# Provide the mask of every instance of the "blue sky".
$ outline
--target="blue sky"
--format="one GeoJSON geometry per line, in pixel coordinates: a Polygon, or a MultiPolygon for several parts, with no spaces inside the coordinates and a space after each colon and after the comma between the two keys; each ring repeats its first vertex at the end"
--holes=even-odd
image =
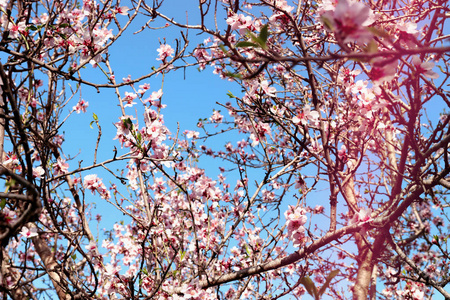
{"type": "MultiPolygon", "coordinates": [[[[181,133],[186,129],[197,130],[196,125],[199,118],[209,118],[214,109],[220,109],[216,101],[224,103],[228,101],[227,93],[230,89],[235,96],[241,93],[238,85],[222,79],[212,73],[212,68],[199,72],[195,67],[186,69],[185,73],[181,70],[169,73],[165,76],[163,103],[168,105],[163,111],[166,126],[170,129],[172,133],[176,133],[179,124],[181,133]]],[[[78,167],[78,161],[83,160],[82,167],[92,164],[94,148],[97,137],[97,130],[95,125],[91,129],[90,124],[93,119],[92,114],[96,114],[102,127],[103,134],[98,153],[98,162],[112,158],[113,154],[112,149],[116,146],[121,154],[119,143],[113,139],[116,132],[113,123],[117,122],[120,115],[117,97],[112,89],[101,89],[99,93],[93,88],[83,85],[82,90],[82,98],[89,102],[89,107],[86,114],[75,114],[70,117],[62,129],[65,133],[66,141],[63,147],[65,154],[72,156],[79,154],[70,164],[72,170],[78,167]]],[[[165,38],[167,43],[175,47],[174,39],[180,37],[179,29],[172,27],[162,30],[153,31],[147,30],[137,35],[130,34],[141,27],[147,20],[140,16],[131,28],[109,51],[113,68],[118,81],[130,74],[134,78],[150,72],[152,67],[161,64],[156,60],[159,43],[165,38]]],[[[189,23],[196,23],[198,16],[195,12],[198,1],[166,0],[162,9],[181,22],[186,21],[186,10],[190,11],[188,15],[189,23]]],[[[113,223],[123,219],[122,214],[98,197],[86,192],[86,202],[97,204],[97,211],[103,215],[103,220],[100,228],[112,228],[113,223]]],[[[93,69],[89,64],[86,69],[82,71],[85,79],[100,83],[105,83],[98,69],[93,69]]],[[[214,178],[221,161],[201,161],[199,166],[207,168],[207,174],[214,178]]],[[[161,88],[162,74],[140,83],[150,83],[151,87],[150,92],[156,91],[161,88]]],[[[189,32],[190,50],[208,36],[203,35],[197,36],[195,32],[189,32]]],[[[107,180],[111,178],[107,172],[99,168],[95,170],[84,172],[82,177],[93,172],[105,179],[105,183],[108,187],[107,180]]],[[[127,114],[136,115],[142,120],[141,106],[137,113],[134,108],[126,108],[127,114]]],[[[217,147],[225,143],[227,138],[217,138],[217,147]]],[[[124,87],[120,89],[122,96],[125,91],[132,92],[131,88],[124,87]]],[[[70,110],[76,103],[76,98],[67,106],[70,110]]],[[[323,200],[325,207],[328,201],[325,191],[323,200]]],[[[121,163],[116,165],[122,167],[125,163],[121,163]]],[[[111,165],[111,169],[115,170],[115,165],[111,165]]],[[[436,109],[431,114],[436,116],[436,109]]],[[[223,23],[223,17],[218,20],[223,23]]],[[[163,22],[154,25],[160,26],[163,22]]],[[[320,199],[320,194],[315,195],[320,199]]]]}

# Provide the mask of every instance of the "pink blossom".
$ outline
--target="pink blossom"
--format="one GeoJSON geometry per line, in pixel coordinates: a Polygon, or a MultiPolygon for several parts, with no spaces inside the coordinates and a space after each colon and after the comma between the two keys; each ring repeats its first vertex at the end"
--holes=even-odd
{"type": "Polygon", "coordinates": [[[64,141],[64,135],[55,135],[53,139],[53,142],[56,144],[54,145],[61,146],[64,141]]]}
{"type": "Polygon", "coordinates": [[[98,46],[104,46],[108,39],[113,38],[114,36],[112,33],[112,29],[107,29],[107,27],[102,27],[96,26],[93,31],[94,44],[98,46]]]}
{"type": "Polygon", "coordinates": [[[151,96],[145,100],[144,99],[144,103],[150,102],[153,105],[158,107],[160,104],[159,100],[158,102],[157,100],[161,98],[163,94],[163,92],[161,88],[160,90],[152,92],[151,96]]]}
{"type": "Polygon", "coordinates": [[[44,169],[40,166],[37,166],[39,167],[33,168],[33,177],[37,178],[41,178],[45,173],[44,169]]]}
{"type": "Polygon", "coordinates": [[[394,25],[400,31],[413,35],[417,35],[419,32],[417,29],[417,24],[412,22],[405,22],[402,20],[394,25]]]}
{"type": "Polygon", "coordinates": [[[344,43],[355,42],[364,43],[368,42],[372,37],[372,33],[365,28],[374,22],[374,18],[372,10],[362,3],[351,0],[340,0],[337,4],[334,10],[325,11],[322,16],[322,21],[327,28],[335,33],[340,40],[344,43]]]}
{"type": "Polygon", "coordinates": [[[139,85],[139,87],[138,94],[144,95],[143,94],[150,89],[150,84],[146,83],[142,85],[139,85]]]}
{"type": "Polygon", "coordinates": [[[108,190],[106,188],[102,181],[102,179],[98,178],[96,174],[89,174],[91,175],[87,175],[84,177],[83,186],[84,188],[90,190],[94,195],[96,191],[97,191],[103,199],[110,199],[110,194],[108,190]]]}
{"type": "Polygon", "coordinates": [[[286,0],[274,0],[274,5],[278,9],[274,10],[274,14],[269,18],[270,22],[274,24],[279,23],[285,23],[289,20],[288,19],[285,14],[291,12],[294,8],[295,7],[291,6],[288,5],[286,0]]]}
{"type": "Polygon", "coordinates": [[[433,68],[435,64],[432,62],[424,62],[422,63],[419,57],[414,55],[412,58],[412,62],[416,68],[416,69],[419,74],[423,74],[424,76],[429,78],[432,79],[437,79],[439,76],[440,75],[433,71],[432,72],[432,68],[433,68]]]}
{"type": "Polygon", "coordinates": [[[353,94],[358,94],[356,93],[363,92],[365,90],[366,90],[368,82],[367,81],[359,80],[351,86],[350,89],[353,94]]]}
{"type": "Polygon", "coordinates": [[[338,81],[343,83],[344,84],[349,84],[353,83],[357,75],[361,74],[361,70],[357,69],[355,70],[351,70],[347,68],[343,68],[343,70],[339,73],[338,77],[338,81]]]}
{"type": "Polygon", "coordinates": [[[33,18],[32,22],[37,25],[39,24],[43,24],[47,23],[47,22],[49,18],[48,14],[46,13],[44,13],[39,16],[41,17],[37,17],[33,18]]]}
{"type": "Polygon", "coordinates": [[[321,205],[316,205],[313,210],[313,213],[316,214],[320,214],[324,212],[324,207],[321,205]]]}
{"type": "Polygon", "coordinates": [[[73,107],[73,110],[77,112],[78,114],[82,112],[85,113],[87,108],[89,105],[89,103],[82,99],[77,103],[77,105],[73,107]]]}
{"type": "Polygon", "coordinates": [[[239,30],[241,34],[245,33],[248,30],[252,31],[256,29],[254,25],[254,23],[251,16],[245,16],[242,14],[236,14],[233,12],[229,12],[229,15],[226,21],[229,26],[231,26],[231,30],[239,30]]]}
{"type": "Polygon", "coordinates": [[[90,241],[90,243],[89,244],[85,246],[85,249],[89,250],[87,251],[92,251],[96,249],[97,247],[97,243],[96,245],[95,241],[90,241]]]}
{"type": "Polygon", "coordinates": [[[19,38],[20,34],[25,34],[26,32],[26,26],[25,21],[22,21],[17,24],[12,23],[14,22],[9,22],[8,27],[9,33],[9,37],[15,39],[19,38]]]}
{"type": "Polygon", "coordinates": [[[4,161],[2,163],[5,168],[12,170],[18,166],[19,166],[19,162],[20,163],[16,155],[10,152],[5,156],[7,157],[4,157],[4,161]]]}
{"type": "Polygon", "coordinates": [[[130,9],[126,6],[122,6],[120,7],[116,7],[115,13],[118,14],[123,15],[127,15],[129,10],[130,9]]]}
{"type": "Polygon", "coordinates": [[[159,58],[158,56],[157,60],[165,61],[167,57],[173,57],[174,51],[174,49],[169,45],[165,44],[161,44],[159,48],[157,51],[159,54],[159,58]]]}
{"type": "Polygon", "coordinates": [[[396,61],[393,62],[388,64],[385,64],[379,61],[378,63],[373,64],[373,66],[370,72],[369,76],[373,83],[378,84],[384,82],[389,81],[395,78],[398,65],[396,61]]]}
{"type": "Polygon", "coordinates": [[[356,224],[360,222],[366,222],[371,220],[372,209],[370,208],[360,208],[360,210],[354,214],[353,218],[350,220],[349,224],[356,224]]]}
{"type": "Polygon", "coordinates": [[[214,181],[210,178],[205,176],[201,176],[196,182],[195,184],[195,188],[194,190],[198,197],[205,197],[206,199],[210,199],[217,200],[221,194],[221,193],[220,189],[216,186],[216,181],[214,181]]]}
{"type": "Polygon", "coordinates": [[[286,224],[288,231],[288,235],[293,242],[295,247],[297,247],[305,242],[305,238],[304,234],[305,228],[302,226],[307,222],[306,210],[302,208],[297,206],[298,207],[289,206],[289,208],[284,214],[287,221],[286,224]]]}
{"type": "Polygon", "coordinates": [[[199,132],[195,131],[187,130],[184,133],[186,134],[186,138],[198,138],[199,136],[199,132]]]}
{"type": "Polygon", "coordinates": [[[212,116],[210,118],[211,122],[216,123],[221,123],[223,120],[223,115],[221,115],[219,111],[214,111],[212,116]]]}
{"type": "Polygon", "coordinates": [[[250,138],[252,141],[251,145],[254,147],[258,145],[261,141],[266,141],[266,134],[271,136],[271,129],[269,124],[261,122],[257,122],[259,123],[255,125],[253,129],[253,133],[250,134],[250,138]]]}
{"type": "Polygon", "coordinates": [[[110,263],[107,263],[105,267],[105,275],[108,276],[113,276],[117,274],[118,274],[121,269],[122,268],[118,265],[114,265],[110,263]]]}
{"type": "Polygon", "coordinates": [[[276,88],[274,87],[269,86],[268,82],[269,81],[265,80],[260,83],[261,90],[262,89],[266,95],[272,97],[276,97],[276,88]]]}
{"type": "Polygon", "coordinates": [[[128,83],[132,81],[131,76],[132,75],[128,75],[127,77],[122,78],[122,79],[124,83],[128,83]]]}
{"type": "Polygon", "coordinates": [[[6,223],[7,224],[12,224],[13,221],[16,215],[14,211],[11,211],[8,207],[4,207],[0,212],[0,219],[1,221],[6,223]]]}
{"type": "Polygon", "coordinates": [[[29,228],[25,226],[21,228],[20,234],[26,238],[31,238],[37,236],[38,236],[37,229],[38,228],[34,227],[29,228]]]}
{"type": "Polygon", "coordinates": [[[127,104],[124,105],[124,107],[131,107],[136,103],[132,101],[137,98],[137,95],[135,93],[125,92],[125,97],[121,100],[123,101],[127,104]]]}
{"type": "Polygon", "coordinates": [[[205,49],[201,48],[196,48],[194,51],[193,56],[197,59],[200,64],[200,68],[202,71],[205,67],[207,62],[211,60],[212,57],[208,53],[205,49]]]}
{"type": "Polygon", "coordinates": [[[163,138],[164,140],[165,136],[166,128],[159,120],[156,120],[152,122],[147,124],[146,133],[148,134],[149,138],[153,140],[154,139],[163,138]]]}
{"type": "Polygon", "coordinates": [[[314,124],[312,125],[317,125],[319,121],[320,114],[316,111],[311,109],[310,105],[305,105],[303,108],[301,113],[291,119],[294,124],[298,124],[300,123],[303,125],[307,125],[308,121],[312,123],[314,124]]]}
{"type": "Polygon", "coordinates": [[[121,117],[119,122],[114,123],[117,129],[117,131],[116,135],[114,139],[118,139],[121,144],[122,148],[127,143],[128,139],[131,134],[130,130],[134,127],[132,122],[135,118],[132,116],[127,115],[121,117]]]}
{"type": "Polygon", "coordinates": [[[64,159],[60,158],[58,158],[56,163],[53,166],[53,168],[55,175],[60,175],[64,174],[68,172],[69,165],[64,159]]]}

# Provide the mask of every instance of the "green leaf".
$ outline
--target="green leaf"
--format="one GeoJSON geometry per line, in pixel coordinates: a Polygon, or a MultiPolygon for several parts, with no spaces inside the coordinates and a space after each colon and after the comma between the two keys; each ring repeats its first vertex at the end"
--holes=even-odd
{"type": "Polygon", "coordinates": [[[226,72],[226,73],[225,75],[232,78],[242,79],[242,75],[241,74],[237,74],[230,72],[226,72]]]}
{"type": "Polygon", "coordinates": [[[321,16],[321,19],[325,27],[330,30],[333,31],[334,27],[333,29],[333,22],[329,19],[323,16],[321,16]]]}
{"type": "Polygon", "coordinates": [[[245,249],[248,256],[252,255],[251,254],[251,252],[247,244],[245,244],[245,249]]]}
{"type": "Polygon", "coordinates": [[[93,128],[92,124],[96,121],[91,121],[89,126],[90,126],[91,129],[93,129],[93,128]]]}
{"type": "Polygon", "coordinates": [[[12,178],[10,178],[10,179],[6,181],[5,185],[8,189],[9,188],[13,187],[16,183],[16,181],[12,178]]]}
{"type": "Polygon", "coordinates": [[[378,52],[378,48],[377,43],[373,40],[371,40],[365,48],[364,51],[367,53],[376,53],[378,52]]]}
{"type": "Polygon", "coordinates": [[[225,44],[219,44],[219,48],[225,53],[227,53],[228,52],[224,45],[225,44]]]}
{"type": "Polygon", "coordinates": [[[184,261],[183,260],[186,254],[186,251],[180,251],[180,261],[184,261]]]}
{"type": "Polygon", "coordinates": [[[230,97],[228,98],[236,98],[229,90],[228,93],[226,95],[230,97]]]}
{"type": "Polygon", "coordinates": [[[95,121],[98,121],[98,116],[94,113],[93,112],[93,117],[95,121]]]}
{"type": "Polygon", "coordinates": [[[373,34],[376,36],[381,37],[389,37],[389,35],[386,31],[373,27],[368,27],[367,29],[373,34]]]}
{"type": "Polygon", "coordinates": [[[36,31],[37,29],[37,27],[33,25],[31,25],[27,27],[27,31],[28,30],[36,31]]]}
{"type": "Polygon", "coordinates": [[[250,32],[248,33],[252,41],[259,45],[261,48],[265,49],[267,48],[266,43],[266,41],[262,40],[260,36],[256,37],[253,33],[250,32]]]}
{"type": "Polygon", "coordinates": [[[73,254],[72,256],[71,254],[71,258],[74,260],[75,260],[77,256],[75,255],[77,254],[73,254]]]}
{"type": "Polygon", "coordinates": [[[251,42],[243,41],[241,42],[239,42],[234,46],[239,47],[259,47],[259,45],[251,42]]]}
{"type": "Polygon", "coordinates": [[[317,289],[312,280],[308,277],[303,277],[300,280],[299,279],[300,283],[304,285],[308,293],[316,299],[318,299],[318,293],[317,289]]]}
{"type": "Polygon", "coordinates": [[[128,119],[124,119],[122,120],[124,127],[126,127],[127,129],[131,129],[133,126],[133,124],[130,118],[126,118],[128,119]]]}
{"type": "Polygon", "coordinates": [[[339,270],[334,270],[330,272],[325,282],[318,292],[318,295],[319,297],[323,295],[325,291],[328,287],[331,281],[335,276],[339,274],[339,270]]]}
{"type": "Polygon", "coordinates": [[[2,198],[0,202],[0,208],[3,209],[4,209],[4,208],[6,205],[6,199],[4,198],[2,198]]]}
{"type": "Polygon", "coordinates": [[[259,35],[259,39],[265,43],[263,44],[266,44],[268,36],[268,26],[267,24],[262,27],[259,35]]]}
{"type": "Polygon", "coordinates": [[[61,23],[63,24],[59,24],[59,28],[65,28],[70,26],[70,24],[66,23],[61,23]]]}

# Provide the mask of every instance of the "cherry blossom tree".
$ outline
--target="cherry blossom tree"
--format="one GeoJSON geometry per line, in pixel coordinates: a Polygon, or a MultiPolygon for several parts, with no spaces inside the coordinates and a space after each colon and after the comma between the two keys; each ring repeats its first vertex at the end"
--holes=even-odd
{"type": "Polygon", "coordinates": [[[173,3],[168,0],[96,1],[92,0],[30,1],[0,1],[1,51],[0,78],[0,171],[4,192],[0,192],[1,292],[4,299],[244,299],[319,298],[344,299],[424,299],[438,294],[450,299],[448,269],[448,213],[450,119],[449,62],[448,2],[443,0],[373,1],[198,0],[183,18],[175,17],[173,3]],[[210,116],[201,116],[196,128],[169,129],[164,122],[164,85],[155,89],[150,80],[164,81],[171,73],[194,67],[234,83],[241,91],[222,95],[210,116]],[[67,121],[87,112],[95,99],[84,99],[82,90],[89,87],[115,92],[116,120],[109,120],[108,130],[94,112],[91,127],[98,131],[96,144],[86,146],[79,158],[61,129],[67,121]],[[115,63],[124,58],[112,51],[119,40],[125,39],[138,27],[137,35],[156,31],[161,39],[151,55],[158,64],[143,75],[131,75],[121,80],[115,77],[115,63]],[[93,207],[94,200],[123,217],[104,232],[97,228],[110,213],[93,207]],[[115,142],[110,159],[97,153],[106,137],[115,142]],[[82,154],[92,150],[93,162],[84,162],[82,154]],[[180,34],[176,41],[163,38],[173,33],[180,34]]]}

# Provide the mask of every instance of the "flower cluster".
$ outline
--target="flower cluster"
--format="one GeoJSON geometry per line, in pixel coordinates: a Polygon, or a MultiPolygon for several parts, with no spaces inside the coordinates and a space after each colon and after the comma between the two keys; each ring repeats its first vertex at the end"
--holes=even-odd
{"type": "Polygon", "coordinates": [[[305,227],[303,226],[307,220],[306,211],[304,208],[300,207],[289,206],[288,210],[284,213],[286,220],[286,224],[288,231],[288,235],[289,239],[293,241],[294,247],[299,247],[306,243],[307,239],[305,232],[305,227]]]}
{"type": "Polygon", "coordinates": [[[98,178],[96,174],[85,175],[83,182],[83,186],[84,188],[89,190],[93,193],[98,192],[103,199],[109,199],[111,198],[110,193],[105,186],[102,181],[102,179],[98,178]]]}

